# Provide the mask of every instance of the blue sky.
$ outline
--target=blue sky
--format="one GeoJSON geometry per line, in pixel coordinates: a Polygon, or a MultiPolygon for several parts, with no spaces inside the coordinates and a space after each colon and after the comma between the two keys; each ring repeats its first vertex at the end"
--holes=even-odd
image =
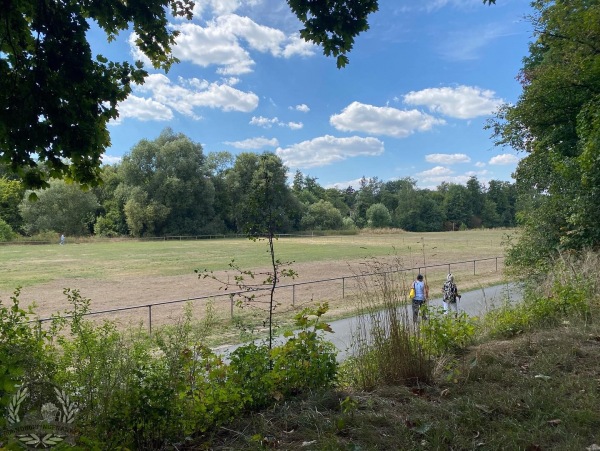
{"type": "MultiPolygon", "coordinates": [[[[198,0],[193,21],[172,20],[172,27],[181,31],[174,53],[182,61],[166,74],[146,66],[151,75],[120,107],[121,117],[109,126],[112,143],[103,161],[116,162],[141,139],[155,139],[166,126],[202,144],[205,152],[228,151],[232,153],[273,151],[281,157],[292,174],[298,169],[316,179],[323,187],[356,185],[363,175],[386,181],[412,176],[421,188],[434,188],[442,182],[464,183],[474,174],[482,183],[493,179],[510,181],[520,155],[509,148],[495,147],[483,125],[499,105],[505,102],[514,103],[522,90],[515,79],[531,37],[531,25],[523,18],[531,11],[527,0],[499,0],[496,6],[483,5],[481,0],[380,0],[380,10],[369,17],[370,29],[357,38],[347,68],[337,70],[335,59],[323,56],[320,48],[303,42],[298,35],[300,24],[283,0],[198,0]]],[[[99,31],[92,28],[90,36],[94,51],[114,59],[133,61],[141,57],[131,43],[135,36],[125,31],[110,45],[99,31]]]]}

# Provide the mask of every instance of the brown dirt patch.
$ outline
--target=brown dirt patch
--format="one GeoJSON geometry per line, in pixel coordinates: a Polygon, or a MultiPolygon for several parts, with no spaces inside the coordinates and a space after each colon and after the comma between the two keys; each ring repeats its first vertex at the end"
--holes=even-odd
{"type": "MultiPolygon", "coordinates": [[[[63,289],[79,290],[82,297],[91,299],[91,309],[95,312],[118,308],[143,306],[139,308],[123,310],[116,313],[98,315],[98,317],[111,319],[126,323],[148,323],[150,314],[154,325],[168,323],[181,316],[185,302],[178,301],[194,300],[194,314],[201,316],[208,301],[197,298],[215,295],[213,305],[217,317],[227,318],[231,317],[232,307],[228,293],[238,290],[234,285],[225,291],[222,284],[209,278],[200,278],[194,273],[175,276],[143,277],[124,277],[117,280],[78,279],[66,278],[22,289],[20,297],[22,305],[36,304],[39,317],[44,318],[59,311],[68,311],[69,305],[63,289]],[[164,305],[153,305],[150,313],[148,305],[160,303],[164,305]]],[[[373,263],[362,261],[294,263],[293,267],[300,276],[294,280],[282,279],[276,298],[281,304],[278,311],[284,311],[325,300],[330,304],[330,316],[342,316],[350,309],[354,309],[353,292],[356,288],[356,275],[362,272],[372,272],[376,269],[373,263]],[[296,283],[295,287],[283,287],[296,283]]],[[[474,277],[472,263],[452,269],[462,291],[502,282],[502,267],[496,272],[496,262],[479,263],[474,277]]],[[[429,269],[428,275],[432,296],[438,296],[437,286],[441,284],[447,272],[444,262],[430,261],[430,265],[443,265],[429,269]]],[[[233,280],[233,273],[221,272],[214,274],[222,280],[233,280]]],[[[1,299],[7,299],[10,293],[0,293],[1,299]]],[[[414,274],[406,273],[407,282],[411,280],[414,274]]]]}

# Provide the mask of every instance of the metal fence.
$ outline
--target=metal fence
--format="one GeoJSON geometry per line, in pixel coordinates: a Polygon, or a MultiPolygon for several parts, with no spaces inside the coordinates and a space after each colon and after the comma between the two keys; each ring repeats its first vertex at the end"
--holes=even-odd
{"type": "MultiPolygon", "coordinates": [[[[280,295],[287,290],[289,293],[287,302],[294,308],[298,302],[306,302],[307,297],[312,300],[315,294],[315,290],[306,287],[317,287],[319,299],[330,299],[336,296],[343,299],[354,294],[357,288],[356,282],[357,278],[396,273],[426,273],[428,269],[446,273],[446,268],[448,273],[460,271],[463,275],[476,275],[480,272],[498,272],[499,261],[505,258],[500,256],[486,258],[430,265],[417,266],[412,268],[404,268],[391,271],[381,271],[343,276],[295,283],[277,285],[276,292],[280,295]]],[[[234,315],[236,297],[248,294],[248,289],[238,291],[229,291],[190,298],[156,302],[139,305],[121,307],[89,312],[84,316],[111,315],[134,311],[146,311],[148,332],[152,334],[153,320],[153,312],[161,307],[221,298],[229,298],[229,314],[232,319],[234,315]]],[[[262,292],[267,294],[271,288],[270,284],[251,289],[254,294],[262,292]]],[[[33,320],[40,325],[53,319],[49,317],[33,320]]],[[[63,315],[62,318],[69,318],[73,315],[63,315]]]]}

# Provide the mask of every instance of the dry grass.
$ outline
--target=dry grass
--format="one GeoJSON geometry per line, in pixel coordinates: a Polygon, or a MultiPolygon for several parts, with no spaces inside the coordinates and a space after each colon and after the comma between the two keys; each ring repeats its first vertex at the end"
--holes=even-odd
{"type": "MultiPolygon", "coordinates": [[[[133,241],[96,242],[87,240],[79,244],[69,241],[66,246],[5,246],[0,249],[0,271],[4,275],[0,291],[0,299],[7,299],[17,285],[23,286],[21,297],[23,305],[37,303],[39,315],[43,317],[68,308],[63,288],[78,289],[83,297],[92,299],[91,308],[95,311],[127,306],[146,306],[157,302],[187,300],[215,294],[223,294],[222,285],[208,279],[198,279],[193,269],[211,268],[223,278],[232,279],[233,275],[224,271],[232,257],[244,268],[260,272],[267,266],[266,243],[239,239],[222,240],[141,242],[133,241]]],[[[360,272],[365,262],[373,258],[402,260],[410,280],[421,267],[432,287],[439,286],[449,269],[454,273],[463,291],[502,282],[503,259],[479,262],[474,266],[473,260],[503,255],[503,237],[513,231],[491,230],[419,234],[388,230],[370,234],[279,239],[275,244],[278,257],[284,260],[294,261],[293,266],[300,276],[295,280],[282,280],[281,284],[304,283],[293,287],[281,287],[277,293],[279,323],[285,324],[295,309],[319,301],[330,301],[329,319],[345,316],[354,308],[358,288],[354,275],[360,272]],[[323,279],[338,279],[317,283],[306,283],[323,279]],[[448,266],[448,262],[465,262],[448,266]]],[[[152,325],[171,324],[183,313],[183,302],[152,307],[152,325]]],[[[143,323],[148,326],[150,309],[144,307],[100,316],[126,325],[143,323]]],[[[230,322],[232,313],[237,316],[244,313],[232,307],[228,296],[218,296],[211,300],[214,313],[224,323],[230,322]]],[[[202,316],[210,300],[197,300],[193,302],[194,315],[202,316]]],[[[232,329],[222,334],[237,334],[232,329]]]]}
{"type": "Polygon", "coordinates": [[[278,405],[271,409],[239,419],[211,436],[199,437],[190,443],[190,449],[237,450],[258,450],[270,447],[283,450],[338,450],[342,449],[365,450],[417,449],[436,450],[592,450],[600,441],[600,325],[577,325],[533,333],[508,341],[486,343],[472,348],[429,385],[417,388],[404,386],[382,386],[372,392],[342,390],[313,393],[278,405]]]}

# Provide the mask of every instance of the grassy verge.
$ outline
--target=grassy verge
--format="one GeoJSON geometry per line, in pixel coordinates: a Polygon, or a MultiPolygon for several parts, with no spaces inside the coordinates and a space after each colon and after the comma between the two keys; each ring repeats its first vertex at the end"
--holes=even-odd
{"type": "Polygon", "coordinates": [[[272,442],[279,449],[333,450],[417,449],[547,450],[585,450],[600,442],[600,325],[569,324],[555,328],[526,334],[511,340],[487,342],[471,348],[452,365],[440,367],[433,383],[419,387],[393,386],[380,386],[372,392],[362,392],[349,389],[315,393],[281,404],[270,410],[241,419],[221,429],[210,438],[210,449],[260,449],[272,442]]]}

